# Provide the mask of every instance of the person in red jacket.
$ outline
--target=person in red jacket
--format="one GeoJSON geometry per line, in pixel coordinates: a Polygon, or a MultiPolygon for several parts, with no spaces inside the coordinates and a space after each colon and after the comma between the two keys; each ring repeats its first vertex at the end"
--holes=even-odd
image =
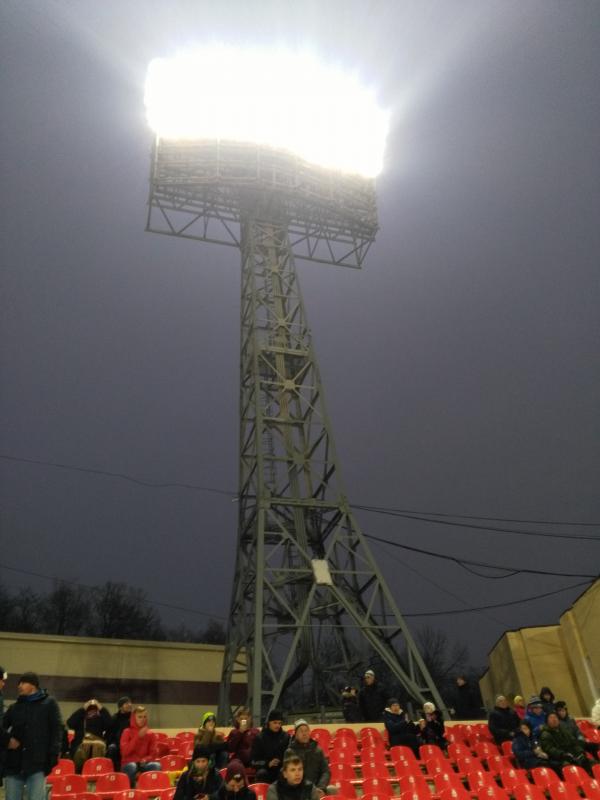
{"type": "Polygon", "coordinates": [[[157,736],[148,728],[148,713],[144,706],[138,705],[132,710],[129,728],[125,729],[121,735],[120,746],[122,765],[122,771],[129,776],[131,788],[135,788],[137,773],[153,770],[160,770],[161,766],[157,759],[157,736]]]}

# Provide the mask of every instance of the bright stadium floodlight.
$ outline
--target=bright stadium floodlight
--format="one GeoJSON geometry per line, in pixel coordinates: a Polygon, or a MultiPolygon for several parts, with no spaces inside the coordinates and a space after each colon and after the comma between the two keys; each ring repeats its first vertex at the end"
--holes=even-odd
{"type": "MultiPolygon", "coordinates": [[[[239,484],[236,559],[219,696],[219,722],[226,726],[238,702],[250,707],[256,720],[277,706],[288,689],[306,675],[306,696],[336,704],[339,676],[357,674],[367,644],[418,706],[431,698],[443,710],[442,700],[349,505],[341,479],[319,371],[296,269],[296,259],[360,269],[378,230],[375,179],[382,165],[389,116],[355,77],[321,63],[311,55],[283,51],[208,47],[176,58],[154,60],[149,67],[145,98],[149,122],[156,135],[152,150],[146,230],[177,238],[227,245],[239,249],[241,263],[239,484]]],[[[353,309],[347,308],[348,324],[362,324],[353,309]]]]}
{"type": "Polygon", "coordinates": [[[243,49],[226,46],[209,46],[168,59],[154,59],[148,67],[145,98],[149,125],[159,138],[177,140],[223,140],[266,145],[293,153],[310,163],[345,173],[374,177],[381,171],[386,137],[389,125],[389,113],[378,106],[374,93],[360,84],[356,76],[320,62],[313,55],[278,49],[269,50],[243,49]]]}

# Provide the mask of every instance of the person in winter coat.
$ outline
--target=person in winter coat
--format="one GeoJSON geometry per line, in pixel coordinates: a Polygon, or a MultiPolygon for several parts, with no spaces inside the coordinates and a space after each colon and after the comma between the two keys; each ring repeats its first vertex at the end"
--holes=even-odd
{"type": "Polygon", "coordinates": [[[389,747],[398,746],[406,746],[411,748],[418,759],[419,755],[418,727],[411,721],[407,719],[406,713],[402,709],[399,702],[396,698],[390,698],[383,714],[383,719],[385,727],[388,733],[389,743],[389,747]]]}
{"type": "Polygon", "coordinates": [[[70,748],[70,756],[75,762],[76,771],[80,772],[84,762],[89,758],[94,757],[104,756],[106,752],[106,732],[111,720],[110,715],[102,706],[98,700],[92,698],[84,703],[82,707],[76,710],[67,720],[67,726],[75,732],[70,748]]]}
{"type": "Polygon", "coordinates": [[[546,715],[543,709],[543,704],[540,698],[536,696],[532,696],[529,701],[526,714],[524,718],[530,725],[535,738],[539,738],[542,726],[546,723],[546,715]]]}
{"type": "Polygon", "coordinates": [[[256,800],[256,795],[253,789],[249,789],[247,775],[244,766],[240,760],[232,759],[227,766],[224,782],[215,795],[216,800],[256,800]]]}
{"type": "Polygon", "coordinates": [[[251,764],[256,770],[255,782],[273,783],[278,777],[285,753],[289,745],[289,735],[282,730],[283,714],[275,709],[269,713],[264,727],[254,739],[252,745],[251,764]]]}
{"type": "Polygon", "coordinates": [[[280,776],[267,790],[266,800],[319,800],[321,795],[313,784],[308,781],[304,780],[303,762],[298,756],[289,756],[284,760],[280,776]]]}
{"type": "Polygon", "coordinates": [[[513,709],[521,721],[525,718],[526,712],[527,710],[524,699],[521,695],[515,695],[513,701],[513,709]]]}
{"type": "Polygon", "coordinates": [[[198,745],[210,751],[212,764],[218,769],[222,768],[227,764],[228,758],[227,750],[228,746],[226,741],[223,735],[216,730],[216,715],[212,712],[206,712],[202,717],[201,726],[198,730],[194,739],[194,745],[198,745]]]}
{"type": "Polygon", "coordinates": [[[130,698],[126,696],[120,698],[117,703],[117,711],[112,717],[106,733],[107,747],[106,756],[112,760],[115,771],[120,771],[121,764],[120,745],[121,736],[124,730],[129,727],[132,708],[132,702],[130,698]]]}
{"type": "Polygon", "coordinates": [[[458,720],[470,720],[480,718],[482,704],[479,689],[469,683],[464,675],[460,675],[456,677],[456,687],[454,695],[455,718],[458,720]]]}
{"type": "Polygon", "coordinates": [[[549,687],[541,687],[539,695],[541,701],[542,701],[544,713],[547,716],[550,712],[555,711],[554,701],[555,699],[554,693],[552,691],[549,687]]]}
{"type": "Polygon", "coordinates": [[[138,705],[133,710],[130,717],[130,725],[122,734],[120,742],[120,748],[122,763],[122,771],[129,776],[131,788],[135,788],[136,779],[138,772],[143,772],[162,769],[157,759],[157,746],[158,740],[155,734],[148,727],[148,713],[144,706],[138,705]]]}
{"type": "Polygon", "coordinates": [[[424,717],[418,721],[418,740],[420,744],[433,744],[445,750],[448,744],[445,738],[445,728],[442,716],[435,706],[433,702],[424,702],[423,707],[424,717]]]}
{"type": "Polygon", "coordinates": [[[235,714],[234,721],[234,726],[227,738],[227,748],[231,759],[239,760],[245,766],[250,766],[251,761],[252,743],[259,732],[258,728],[253,726],[251,713],[248,708],[242,708],[235,714]]]}
{"type": "Polygon", "coordinates": [[[351,723],[361,722],[362,719],[358,702],[358,689],[353,686],[347,686],[341,691],[343,717],[346,722],[351,723]]]}
{"type": "Polygon", "coordinates": [[[5,733],[3,737],[6,748],[4,770],[6,800],[21,800],[25,786],[29,800],[46,800],[45,777],[57,763],[61,752],[63,725],[59,707],[54,698],[41,688],[38,676],[32,672],[26,672],[20,678],[18,684],[18,699],[4,714],[3,725],[5,733]],[[10,736],[6,742],[6,732],[10,736]]]}
{"type": "Polygon", "coordinates": [[[215,767],[211,766],[210,761],[212,754],[211,750],[197,744],[194,748],[189,769],[183,772],[178,780],[173,800],[198,800],[202,798],[210,798],[210,800],[216,800],[219,791],[223,784],[223,779],[215,767]]]}
{"type": "Polygon", "coordinates": [[[555,711],[548,714],[547,723],[541,728],[540,743],[543,750],[548,754],[549,758],[563,766],[573,764],[581,767],[589,773],[590,777],[593,777],[592,767],[597,761],[588,758],[583,747],[576,737],[567,729],[560,726],[560,719],[555,711]]]}
{"type": "Polygon", "coordinates": [[[585,737],[575,721],[569,714],[567,705],[565,701],[557,701],[555,704],[555,709],[560,721],[560,726],[570,731],[579,742],[586,752],[590,753],[593,758],[598,759],[598,755],[599,745],[593,742],[587,741],[585,737]]]}
{"type": "Polygon", "coordinates": [[[383,713],[386,706],[387,694],[377,681],[373,670],[368,669],[365,673],[363,679],[363,685],[359,692],[358,700],[361,717],[363,722],[381,722],[383,713]]]}
{"type": "Polygon", "coordinates": [[[310,728],[306,720],[300,719],[294,723],[294,736],[291,740],[289,747],[285,754],[285,758],[297,756],[302,760],[304,780],[313,784],[320,797],[326,794],[337,794],[337,789],[330,784],[331,774],[327,760],[323,751],[316,741],[310,739],[310,728]]]}
{"type": "Polygon", "coordinates": [[[512,741],[512,751],[520,768],[529,769],[540,766],[550,766],[548,756],[542,749],[537,741],[534,737],[529,723],[523,720],[520,725],[520,729],[516,733],[512,741]]]}
{"type": "Polygon", "coordinates": [[[488,720],[488,727],[496,744],[500,745],[503,741],[511,741],[519,729],[521,721],[515,711],[509,707],[508,701],[505,696],[499,695],[496,700],[494,709],[491,711],[488,720]]]}

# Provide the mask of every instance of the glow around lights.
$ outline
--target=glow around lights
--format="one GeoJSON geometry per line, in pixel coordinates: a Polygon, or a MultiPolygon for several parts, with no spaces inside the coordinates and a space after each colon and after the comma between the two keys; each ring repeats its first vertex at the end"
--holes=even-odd
{"type": "Polygon", "coordinates": [[[220,139],[259,143],[291,151],[308,161],[331,169],[373,177],[381,171],[385,144],[389,123],[389,114],[378,106],[373,92],[361,85],[356,77],[337,68],[325,65],[311,55],[279,50],[240,49],[214,45],[168,59],[155,59],[149,65],[145,90],[145,102],[149,125],[159,137],[170,139],[220,139]]]}

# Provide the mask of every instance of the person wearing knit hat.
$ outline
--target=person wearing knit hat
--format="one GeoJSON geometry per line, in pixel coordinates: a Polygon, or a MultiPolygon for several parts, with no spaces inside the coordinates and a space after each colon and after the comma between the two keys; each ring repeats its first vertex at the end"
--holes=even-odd
{"type": "Polygon", "coordinates": [[[202,746],[209,749],[212,763],[219,769],[224,767],[228,762],[227,743],[223,735],[217,730],[216,723],[216,715],[210,711],[204,713],[201,719],[201,726],[199,727],[194,739],[194,744],[202,746]]]}
{"type": "Polygon", "coordinates": [[[304,780],[311,782],[321,797],[325,794],[337,794],[337,788],[331,784],[331,774],[328,762],[323,751],[317,742],[311,738],[309,723],[303,719],[298,719],[294,724],[294,734],[284,758],[295,755],[302,759],[304,780]]]}
{"type": "Polygon", "coordinates": [[[106,757],[110,758],[113,763],[114,771],[119,772],[121,767],[120,742],[122,733],[129,727],[132,708],[132,703],[131,698],[127,696],[122,696],[117,702],[117,711],[111,718],[106,733],[106,738],[107,746],[106,757]]]}
{"type": "Polygon", "coordinates": [[[34,672],[24,672],[17,684],[18,700],[8,708],[4,715],[3,729],[10,732],[12,738],[5,753],[3,765],[6,800],[21,800],[25,788],[29,800],[46,800],[45,777],[58,762],[62,747],[64,728],[58,704],[40,685],[39,677],[34,672]]]}
{"type": "Polygon", "coordinates": [[[397,698],[389,698],[388,704],[383,713],[383,719],[386,730],[388,732],[389,746],[402,746],[411,748],[416,757],[419,758],[419,743],[417,738],[418,730],[416,725],[412,721],[408,720],[406,714],[401,707],[397,698]]]}
{"type": "Polygon", "coordinates": [[[238,759],[232,759],[227,766],[223,784],[217,793],[215,800],[256,800],[256,795],[253,789],[249,789],[248,780],[244,765],[238,759]]]}
{"type": "Polygon", "coordinates": [[[363,681],[363,685],[359,692],[358,700],[362,721],[367,722],[381,722],[387,699],[389,695],[377,681],[373,670],[367,669],[364,674],[363,681]]]}
{"type": "Polygon", "coordinates": [[[196,744],[193,751],[192,758],[190,762],[189,769],[183,772],[178,780],[173,800],[194,800],[198,798],[207,796],[214,797],[223,785],[223,779],[215,767],[211,765],[212,750],[202,745],[196,744]]]}
{"type": "Polygon", "coordinates": [[[424,717],[418,721],[418,739],[420,744],[433,744],[444,750],[447,748],[447,742],[445,738],[445,728],[442,715],[433,703],[429,701],[423,704],[424,717]]]}
{"type": "Polygon", "coordinates": [[[283,731],[282,726],[283,716],[280,710],[274,709],[268,715],[264,726],[252,743],[251,766],[256,769],[255,782],[273,783],[277,779],[285,752],[289,745],[289,735],[283,731]]]}

